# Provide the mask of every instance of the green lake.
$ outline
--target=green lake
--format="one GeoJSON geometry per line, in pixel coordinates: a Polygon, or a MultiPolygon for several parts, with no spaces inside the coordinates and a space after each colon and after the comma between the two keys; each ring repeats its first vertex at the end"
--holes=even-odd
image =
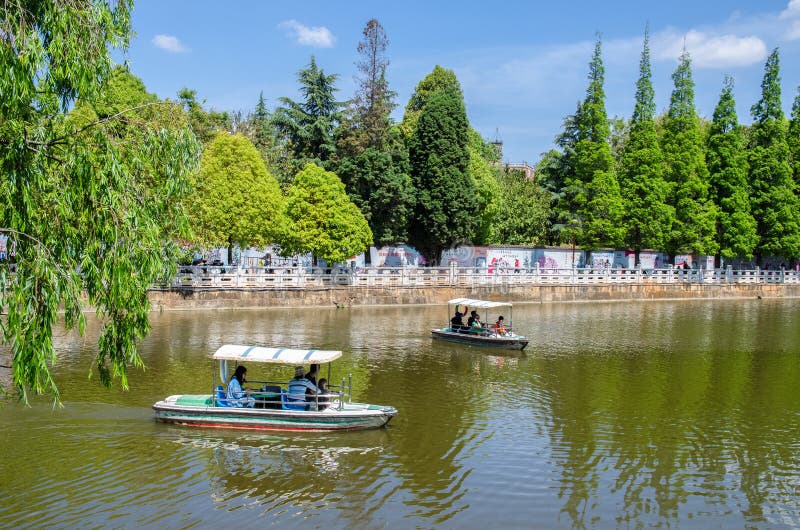
{"type": "MultiPolygon", "coordinates": [[[[101,387],[97,377],[88,379],[96,352],[98,322],[90,317],[85,337],[55,333],[59,359],[55,372],[65,407],[55,409],[49,399],[38,398],[27,408],[13,401],[0,406],[0,528],[478,528],[798,528],[800,521],[800,299],[552,304],[515,304],[513,328],[532,340],[523,355],[431,340],[430,329],[444,324],[449,316],[445,306],[426,306],[202,311],[153,313],[152,331],[140,347],[147,369],[130,372],[130,391],[101,387]],[[211,393],[213,350],[226,343],[344,350],[344,356],[333,365],[333,382],[353,374],[353,400],[395,406],[399,412],[386,429],[326,434],[206,430],[155,423],[151,405],[175,393],[211,393]]],[[[293,368],[248,366],[248,379],[289,380],[293,368]]]]}

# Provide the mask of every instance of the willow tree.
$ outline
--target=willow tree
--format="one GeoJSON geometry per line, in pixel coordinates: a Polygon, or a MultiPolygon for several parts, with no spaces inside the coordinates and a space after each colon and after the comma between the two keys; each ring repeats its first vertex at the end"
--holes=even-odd
{"type": "Polygon", "coordinates": [[[776,48],[767,59],[761,86],[762,90],[761,98],[751,109],[753,124],[750,131],[748,157],[750,169],[749,174],[754,215],[760,240],[756,250],[757,257],[778,256],[789,258],[800,256],[800,207],[789,161],[789,148],[786,137],[786,122],[781,105],[780,71],[778,50],[776,48]]]}
{"type": "Polygon", "coordinates": [[[356,206],[348,199],[344,185],[335,173],[328,171],[310,162],[297,174],[287,195],[286,202],[287,225],[280,242],[283,255],[294,255],[304,253],[309,253],[330,263],[340,263],[355,255],[367,250],[372,243],[373,236],[366,219],[356,206]]]}
{"type": "Polygon", "coordinates": [[[675,209],[675,220],[667,247],[670,252],[715,255],[719,246],[716,241],[716,208],[709,196],[709,175],[705,160],[703,139],[694,103],[694,85],[689,54],[684,51],[680,57],[678,66],[672,76],[674,86],[665,122],[662,146],[667,167],[666,177],[672,188],[670,203],[675,209]]]}
{"type": "Polygon", "coordinates": [[[752,215],[747,178],[748,169],[743,131],[738,122],[733,95],[733,79],[727,76],[714,113],[706,150],[706,161],[710,173],[711,197],[718,209],[717,236],[720,257],[727,259],[742,257],[751,257],[758,240],[755,220],[752,215]]]}
{"type": "Polygon", "coordinates": [[[664,160],[659,143],[654,121],[655,105],[650,62],[649,31],[646,30],[640,65],[640,75],[636,85],[636,100],[630,124],[629,138],[622,152],[619,177],[624,206],[623,222],[625,229],[624,242],[635,251],[637,265],[639,262],[639,254],[642,249],[663,249],[674,218],[674,209],[667,204],[669,188],[664,178],[664,160]]]}
{"type": "Polygon", "coordinates": [[[194,184],[195,191],[190,202],[192,226],[198,241],[206,246],[225,245],[228,249],[228,261],[232,262],[233,246],[245,247],[275,242],[280,236],[284,227],[283,210],[283,200],[278,182],[268,171],[256,147],[245,136],[220,133],[205,147],[199,172],[196,176],[194,184]]]}
{"type": "Polygon", "coordinates": [[[7,263],[0,265],[0,297],[2,336],[12,355],[13,384],[26,402],[30,394],[50,393],[57,402],[60,397],[50,369],[57,360],[52,338],[52,327],[61,324],[68,330],[84,330],[82,292],[102,322],[95,366],[104,385],[116,379],[126,389],[128,367],[143,365],[136,346],[149,329],[147,288],[172,276],[177,249],[172,237],[186,225],[182,207],[188,188],[188,174],[196,168],[199,147],[180,109],[158,101],[149,104],[165,106],[164,120],[155,124],[143,118],[120,134],[119,123],[131,116],[124,108],[102,120],[84,121],[67,119],[67,112],[77,99],[87,103],[98,101],[113,68],[110,48],[126,48],[130,33],[130,1],[55,0],[48,2],[4,2],[0,8],[0,179],[0,230],[9,236],[10,246],[15,249],[14,274],[7,263]]]}

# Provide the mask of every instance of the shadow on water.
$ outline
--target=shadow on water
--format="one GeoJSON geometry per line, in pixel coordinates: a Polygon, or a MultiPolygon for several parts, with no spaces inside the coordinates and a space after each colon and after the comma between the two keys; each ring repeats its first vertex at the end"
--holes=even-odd
{"type": "MultiPolygon", "coordinates": [[[[800,322],[793,302],[747,302],[515,305],[515,327],[534,340],[523,355],[431,340],[430,329],[445,318],[440,307],[211,311],[153,314],[153,331],[140,348],[148,370],[130,374],[131,391],[107,390],[86,379],[95,352],[96,322],[91,320],[87,337],[59,336],[57,377],[66,406],[55,410],[44,399],[26,410],[13,403],[0,409],[0,448],[15,458],[0,459],[0,476],[15,478],[1,486],[0,527],[206,527],[214,525],[353,528],[416,527],[426,528],[535,527],[718,526],[797,527],[796,505],[800,476],[796,437],[800,429],[800,322]],[[269,433],[182,428],[153,422],[152,403],[172,393],[206,393],[212,384],[209,354],[224,342],[342,349],[345,355],[334,365],[333,382],[352,376],[355,400],[396,406],[400,412],[387,429],[337,434],[269,433]]],[[[250,379],[286,380],[292,376],[290,367],[247,367],[250,379]]]]}

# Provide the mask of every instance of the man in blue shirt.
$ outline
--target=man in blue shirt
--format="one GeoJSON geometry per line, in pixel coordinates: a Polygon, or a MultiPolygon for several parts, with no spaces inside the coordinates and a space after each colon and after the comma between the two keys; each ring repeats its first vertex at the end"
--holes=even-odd
{"type": "Polygon", "coordinates": [[[315,384],[305,377],[305,369],[301,366],[295,366],[295,377],[288,383],[287,404],[295,404],[304,403],[303,408],[308,409],[305,405],[307,399],[307,395],[312,399],[316,395],[318,390],[315,384]]]}

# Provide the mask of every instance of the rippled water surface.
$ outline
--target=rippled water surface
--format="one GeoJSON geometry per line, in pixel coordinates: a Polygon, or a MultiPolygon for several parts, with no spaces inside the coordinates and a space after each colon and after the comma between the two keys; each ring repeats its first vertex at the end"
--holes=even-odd
{"type": "MultiPolygon", "coordinates": [[[[173,312],[152,315],[153,330],[140,348],[148,369],[130,374],[131,391],[109,390],[87,378],[96,350],[97,322],[91,321],[85,338],[59,335],[57,377],[65,407],[59,410],[41,398],[29,409],[12,402],[0,409],[0,528],[457,528],[525,528],[716,527],[797,528],[800,524],[800,324],[798,302],[758,300],[551,305],[515,305],[514,326],[533,340],[525,356],[433,341],[428,330],[448,317],[444,307],[431,307],[173,312]],[[150,405],[172,393],[208,393],[211,383],[210,353],[223,343],[235,343],[342,349],[345,356],[334,364],[333,381],[352,373],[355,400],[395,406],[400,412],[387,429],[337,434],[264,433],[184,428],[155,423],[150,405]]],[[[290,379],[292,368],[248,366],[249,379],[290,379]]]]}

